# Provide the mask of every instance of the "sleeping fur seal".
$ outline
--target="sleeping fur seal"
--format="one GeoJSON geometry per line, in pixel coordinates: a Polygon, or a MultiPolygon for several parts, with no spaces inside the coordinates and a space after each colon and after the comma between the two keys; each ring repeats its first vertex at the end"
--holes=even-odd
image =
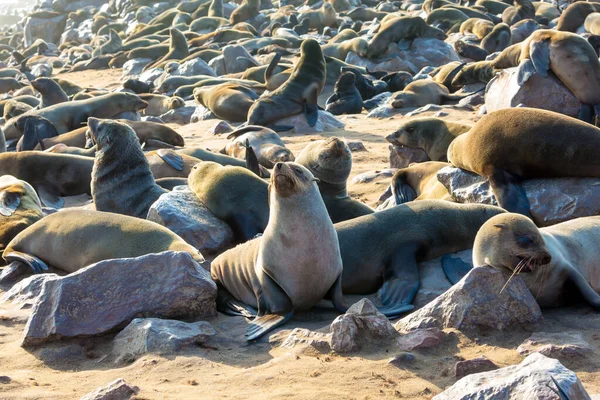
{"type": "Polygon", "coordinates": [[[420,107],[430,104],[442,104],[446,101],[454,101],[462,99],[465,95],[456,95],[450,94],[448,88],[441,84],[431,80],[425,80],[424,79],[414,81],[407,85],[403,91],[395,93],[390,101],[393,108],[420,107]]]}
{"type": "Polygon", "coordinates": [[[211,263],[211,275],[218,285],[220,298],[217,305],[220,311],[231,315],[256,316],[246,332],[246,340],[254,340],[290,319],[294,311],[312,308],[329,293],[333,303],[339,311],[345,312],[347,308],[344,303],[341,284],[342,278],[342,263],[337,235],[318,190],[314,176],[306,168],[294,163],[276,163],[270,184],[270,213],[269,222],[262,236],[223,253],[211,263]]]}
{"type": "Polygon", "coordinates": [[[106,212],[82,210],[66,210],[48,216],[19,233],[6,247],[3,256],[7,262],[19,261],[29,266],[36,273],[41,273],[51,267],[69,273],[75,272],[94,263],[109,259],[138,257],[170,250],[188,252],[194,260],[207,269],[208,265],[201,253],[170,230],[156,223],[142,219],[106,212]]]}
{"type": "Polygon", "coordinates": [[[270,169],[278,162],[283,162],[294,161],[294,155],[286,146],[277,133],[271,129],[260,126],[254,126],[250,125],[235,130],[226,137],[233,140],[220,152],[238,158],[245,158],[247,146],[252,147],[260,165],[270,169]]]}
{"type": "Polygon", "coordinates": [[[233,122],[242,122],[247,120],[249,111],[257,99],[259,99],[259,95],[250,88],[236,83],[223,83],[215,86],[198,87],[193,90],[193,94],[196,101],[210,110],[216,116],[221,119],[233,122]]]}

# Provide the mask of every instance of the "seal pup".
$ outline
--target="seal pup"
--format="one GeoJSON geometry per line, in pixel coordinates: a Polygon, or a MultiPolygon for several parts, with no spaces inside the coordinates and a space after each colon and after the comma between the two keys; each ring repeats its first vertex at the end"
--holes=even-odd
{"type": "Polygon", "coordinates": [[[353,199],[347,194],[347,180],[350,174],[352,166],[352,154],[350,149],[344,141],[336,137],[332,137],[325,140],[320,140],[309,143],[297,157],[296,162],[309,169],[314,176],[319,179],[318,187],[331,219],[334,223],[373,213],[373,209],[361,202],[353,199]]]}
{"type": "Polygon", "coordinates": [[[425,151],[430,160],[435,161],[447,161],[447,151],[450,144],[456,137],[469,131],[473,127],[471,125],[456,123],[433,117],[421,118],[411,119],[401,124],[398,129],[385,138],[390,144],[398,146],[404,146],[412,148],[419,148],[425,151]]]}
{"type": "Polygon", "coordinates": [[[169,111],[185,106],[185,101],[180,97],[172,97],[156,94],[144,93],[138,95],[142,100],[147,102],[148,106],[142,110],[142,115],[155,116],[159,116],[169,111]]]}
{"type": "Polygon", "coordinates": [[[246,333],[246,341],[254,340],[289,320],[295,310],[310,309],[329,293],[334,306],[342,313],[347,310],[342,293],[342,262],[337,235],[318,190],[315,177],[303,166],[291,163],[276,163],[271,179],[269,192],[270,213],[269,222],[262,236],[223,253],[211,263],[211,275],[216,282],[220,292],[227,291],[218,303],[219,311],[232,315],[256,315],[246,333]],[[293,240],[288,234],[293,231],[293,240]]]}
{"type": "Polygon", "coordinates": [[[117,213],[142,218],[146,218],[150,206],[166,191],[156,184],[151,172],[148,161],[141,148],[137,137],[132,128],[125,124],[116,121],[99,119],[91,117],[88,120],[88,125],[97,148],[92,174],[91,187],[91,193],[97,210],[117,213]]]}
{"type": "Polygon", "coordinates": [[[318,110],[317,99],[325,84],[326,77],[325,60],[319,44],[315,39],[305,39],[300,48],[301,56],[299,61],[296,65],[292,74],[288,80],[276,90],[259,98],[249,109],[247,123],[249,125],[256,125],[267,126],[283,118],[304,112],[309,126],[314,127],[318,119],[318,110]]]}
{"type": "Polygon", "coordinates": [[[416,202],[410,202],[375,213],[335,224],[338,235],[344,268],[343,272],[342,287],[344,294],[372,294],[381,288],[382,312],[389,317],[395,317],[414,308],[411,304],[420,284],[418,263],[451,253],[471,248],[479,227],[490,218],[505,211],[498,207],[480,204],[460,204],[438,200],[425,200],[416,202]]]}
{"type": "Polygon", "coordinates": [[[229,143],[220,151],[224,154],[243,159],[246,155],[246,150],[247,146],[251,146],[255,154],[260,165],[270,169],[278,162],[283,162],[294,161],[294,154],[289,150],[276,132],[268,128],[250,125],[237,129],[228,135],[226,139],[234,139],[229,143]]]}
{"type": "Polygon", "coordinates": [[[39,220],[44,216],[39,198],[32,186],[26,182],[9,175],[0,176],[0,257],[8,244],[18,233],[39,220]]]}
{"type": "MultiPolygon", "coordinates": [[[[597,272],[599,255],[596,245],[600,239],[600,217],[596,216],[578,218],[551,226],[538,229],[531,219],[519,214],[508,213],[495,216],[482,225],[474,241],[473,254],[473,267],[490,266],[496,269],[518,275],[523,279],[541,308],[552,308],[561,306],[574,296],[568,290],[574,287],[590,306],[600,310],[600,283],[597,272]]],[[[445,268],[467,272],[471,266],[447,255],[442,261],[445,268]]],[[[462,273],[451,276],[453,280],[460,279],[462,273]]]]}
{"type": "Polygon", "coordinates": [[[600,129],[581,121],[561,114],[539,109],[527,108],[513,108],[493,112],[480,119],[470,131],[457,137],[448,147],[448,161],[455,166],[478,174],[487,178],[499,205],[507,210],[529,216],[529,203],[520,184],[523,179],[565,177],[600,177],[600,159],[597,155],[597,150],[600,146],[600,129]]]}
{"type": "Polygon", "coordinates": [[[391,104],[394,108],[417,107],[421,107],[430,104],[442,104],[446,101],[454,101],[462,99],[466,95],[456,95],[450,94],[448,88],[441,84],[431,80],[423,80],[414,81],[407,85],[403,91],[394,94],[391,100],[391,104]]]}
{"type": "Polygon", "coordinates": [[[16,152],[34,150],[39,144],[42,150],[46,149],[43,140],[49,138],[57,137],[58,133],[52,123],[43,117],[36,115],[26,116],[23,136],[17,141],[16,152]]]}
{"type": "Polygon", "coordinates": [[[208,270],[208,265],[201,253],[170,230],[154,222],[119,214],[85,210],[65,210],[46,217],[19,233],[6,247],[2,258],[8,262],[19,261],[29,266],[34,273],[42,273],[50,267],[69,273],[75,272],[87,266],[104,260],[120,258],[130,258],[167,251],[181,251],[189,253],[194,260],[208,270]]]}
{"type": "Polygon", "coordinates": [[[253,238],[258,234],[263,232],[269,220],[268,189],[268,184],[246,168],[235,166],[223,166],[215,162],[205,161],[194,166],[188,177],[188,182],[191,189],[207,208],[218,218],[226,222],[232,229],[238,242],[244,242],[253,238]]]}
{"type": "Polygon", "coordinates": [[[334,87],[334,94],[329,97],[326,102],[326,110],[334,115],[351,114],[357,114],[361,113],[363,106],[363,101],[360,93],[355,85],[355,75],[351,72],[343,72],[338,79],[334,87]]]}

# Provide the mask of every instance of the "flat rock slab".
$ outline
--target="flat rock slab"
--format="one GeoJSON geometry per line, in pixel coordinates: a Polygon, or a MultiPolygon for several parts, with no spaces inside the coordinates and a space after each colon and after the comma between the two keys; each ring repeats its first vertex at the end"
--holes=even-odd
{"type": "Polygon", "coordinates": [[[492,399],[497,400],[530,399],[561,400],[566,397],[561,396],[557,384],[569,400],[589,400],[590,398],[576,374],[563,366],[558,360],[548,358],[539,353],[534,353],[528,357],[520,364],[492,371],[479,373],[466,376],[458,381],[448,389],[433,398],[435,400],[469,400],[492,399]]]}
{"type": "Polygon", "coordinates": [[[326,132],[345,128],[344,123],[327,111],[319,110],[317,122],[314,127],[310,127],[307,122],[304,113],[284,118],[273,123],[273,125],[290,125],[294,127],[293,129],[287,132],[300,133],[305,133],[326,132]]]}
{"type": "Polygon", "coordinates": [[[506,273],[486,267],[473,268],[460,282],[419,310],[398,321],[394,327],[401,332],[407,332],[419,329],[436,327],[440,329],[453,328],[466,331],[487,330],[503,330],[528,324],[537,323],[542,317],[540,308],[522,279],[515,275],[504,288],[509,277],[506,273]]]}
{"type": "Polygon", "coordinates": [[[584,338],[582,333],[575,331],[567,331],[565,332],[550,333],[544,332],[538,332],[534,333],[518,347],[517,351],[521,354],[526,355],[537,352],[549,357],[561,359],[571,357],[583,357],[593,352],[593,348],[584,338]]]}
{"type": "Polygon", "coordinates": [[[139,389],[126,383],[121,377],[105,386],[97,389],[82,397],[80,400],[127,400],[138,393],[139,389]]]}
{"type": "Polygon", "coordinates": [[[308,347],[313,348],[319,352],[324,353],[329,353],[331,350],[331,334],[326,334],[318,332],[314,332],[307,329],[299,328],[295,328],[289,335],[281,345],[280,347],[291,349],[299,347],[308,347]]]}
{"type": "Polygon", "coordinates": [[[33,306],[37,300],[42,290],[43,285],[46,281],[60,278],[58,275],[50,273],[44,273],[30,276],[17,283],[8,291],[0,297],[0,303],[11,303],[20,306],[20,308],[29,308],[33,306]]]}
{"type": "Polygon", "coordinates": [[[67,276],[44,282],[40,295],[33,308],[24,333],[23,346],[35,345],[61,338],[84,336],[93,336],[120,329],[135,318],[146,317],[189,319],[216,315],[216,286],[208,272],[192,259],[189,253],[168,251],[135,258],[106,260],[89,266],[67,276]]]}
{"type": "Polygon", "coordinates": [[[437,328],[429,328],[425,329],[420,329],[412,331],[402,335],[397,341],[400,350],[406,351],[410,351],[415,349],[436,347],[440,344],[444,337],[444,333],[437,328]]]}

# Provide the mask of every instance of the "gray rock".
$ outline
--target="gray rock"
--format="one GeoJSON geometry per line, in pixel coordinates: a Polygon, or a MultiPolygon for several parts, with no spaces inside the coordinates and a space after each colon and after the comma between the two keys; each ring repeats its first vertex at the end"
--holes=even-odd
{"type": "Polygon", "coordinates": [[[433,398],[435,400],[467,400],[490,399],[498,400],[525,399],[560,400],[566,397],[561,396],[557,384],[569,400],[589,400],[590,398],[576,374],[566,368],[557,360],[545,357],[537,352],[527,357],[521,364],[486,372],[478,373],[466,376],[458,381],[448,389],[433,398]]]}
{"type": "Polygon", "coordinates": [[[307,329],[299,328],[295,328],[285,340],[280,347],[290,349],[302,346],[312,348],[322,353],[329,353],[331,350],[331,334],[326,334],[318,332],[314,332],[307,329]]]}
{"type": "Polygon", "coordinates": [[[158,117],[166,123],[173,123],[181,125],[185,125],[190,123],[192,116],[196,111],[197,107],[193,106],[186,106],[175,109],[172,109],[158,117]]]}
{"type": "Polygon", "coordinates": [[[208,209],[187,186],[176,187],[172,192],[163,194],[149,209],[147,219],[160,224],[177,234],[188,243],[198,249],[202,254],[211,255],[216,255],[223,251],[231,245],[233,240],[233,233],[230,227],[211,213],[208,209]]]}
{"type": "Polygon", "coordinates": [[[35,76],[37,78],[46,78],[52,75],[52,66],[47,64],[36,64],[38,65],[34,65],[31,69],[31,75],[35,76]]]}
{"type": "Polygon", "coordinates": [[[401,352],[401,353],[394,357],[388,360],[389,363],[395,366],[402,366],[405,364],[413,362],[415,358],[414,354],[407,352],[401,352]]]}
{"type": "Polygon", "coordinates": [[[25,277],[31,274],[31,268],[25,264],[20,262],[14,262],[4,267],[0,272],[0,287],[4,290],[8,290],[15,284],[25,277]]]}
{"type": "Polygon", "coordinates": [[[537,352],[549,357],[560,359],[572,357],[583,357],[593,352],[593,348],[584,338],[582,332],[572,331],[565,331],[556,333],[538,332],[534,333],[517,348],[518,354],[526,355],[537,352]]]}
{"type": "Polygon", "coordinates": [[[372,109],[367,113],[367,118],[376,118],[378,119],[389,118],[395,115],[401,114],[401,110],[393,107],[386,101],[372,109]]]}
{"type": "Polygon", "coordinates": [[[577,117],[581,104],[569,89],[568,89],[551,73],[545,78],[537,74],[534,75],[525,82],[523,86],[519,86],[517,82],[518,68],[511,68],[500,71],[489,83],[485,95],[485,104],[488,113],[498,110],[517,106],[517,105],[548,110],[560,113],[574,117],[577,117]]]}
{"type": "Polygon", "coordinates": [[[115,337],[113,345],[113,355],[117,356],[119,361],[124,360],[129,360],[138,356],[149,353],[158,354],[172,354],[187,346],[205,343],[208,339],[217,334],[209,322],[202,321],[190,323],[174,320],[151,318],[136,318],[115,337]]]}
{"type": "MultiPolygon", "coordinates": [[[[225,133],[229,133],[233,132],[234,129],[228,122],[224,121],[218,121],[214,126],[209,129],[209,132],[213,134],[213,135],[217,135],[225,133]]],[[[194,121],[194,116],[196,115],[195,113],[192,117],[192,122],[196,122],[198,121],[194,121]]]]}
{"type": "Polygon", "coordinates": [[[439,39],[421,37],[413,40],[408,50],[399,50],[399,56],[404,60],[409,60],[418,69],[412,72],[417,72],[422,68],[429,66],[437,67],[453,61],[460,61],[460,58],[454,49],[453,46],[439,39]]]}
{"type": "Polygon", "coordinates": [[[416,349],[436,347],[440,344],[444,337],[444,333],[437,328],[429,328],[425,329],[418,329],[402,335],[397,341],[400,350],[409,351],[416,349]]]}
{"type": "Polygon", "coordinates": [[[460,361],[456,363],[454,369],[455,373],[455,377],[459,378],[476,373],[486,372],[498,369],[498,366],[490,360],[484,356],[483,356],[468,360],[460,361]]]}
{"type": "MultiPolygon", "coordinates": [[[[421,282],[413,303],[416,309],[422,308],[430,302],[447,291],[452,285],[443,271],[441,261],[441,257],[425,262],[419,263],[419,273],[421,282]]],[[[467,250],[452,254],[453,257],[457,257],[471,265],[472,263],[472,249],[467,250]]]]}
{"type": "MultiPolygon", "coordinates": [[[[153,60],[149,58],[136,58],[128,60],[124,65],[122,69],[123,73],[121,79],[125,80],[143,73],[143,68],[153,60]]],[[[148,78],[147,82],[152,82],[155,80],[148,78]]]]}
{"type": "Polygon", "coordinates": [[[9,376],[3,375],[4,376],[0,376],[0,384],[8,384],[12,382],[12,380],[9,376]]]}
{"type": "Polygon", "coordinates": [[[366,68],[370,71],[384,71],[388,72],[403,71],[415,73],[420,69],[412,63],[410,58],[402,58],[397,54],[392,54],[386,55],[382,61],[376,61],[365,58],[350,50],[347,55],[345,61],[346,63],[366,68]]]}
{"type": "MultiPolygon", "coordinates": [[[[163,75],[164,71],[163,69],[159,68],[152,68],[150,69],[145,71],[140,74],[138,78],[141,81],[149,84],[153,83],[163,75]]],[[[161,85],[155,85],[155,87],[159,87],[161,85]]]]}
{"type": "Polygon", "coordinates": [[[60,338],[97,335],[119,329],[135,318],[148,317],[183,319],[212,316],[216,314],[216,286],[208,272],[193,259],[189,253],[168,251],[157,254],[151,254],[135,258],[107,260],[97,263],[64,277],[44,282],[40,296],[35,304],[26,326],[22,345],[26,346],[39,344],[60,338]]]}
{"type": "Polygon", "coordinates": [[[41,293],[44,282],[51,280],[58,279],[59,275],[48,273],[43,274],[38,274],[27,277],[16,284],[0,298],[0,303],[5,303],[9,302],[19,306],[22,308],[28,308],[33,306],[41,293]]]}
{"type": "Polygon", "coordinates": [[[138,394],[139,388],[132,386],[126,383],[121,377],[105,386],[97,389],[89,393],[81,398],[80,400],[129,400],[133,395],[138,394]]]}
{"type": "Polygon", "coordinates": [[[361,152],[365,151],[366,152],[367,150],[362,141],[348,141],[347,144],[351,151],[354,152],[361,152]]]}
{"type": "Polygon", "coordinates": [[[389,145],[390,155],[390,167],[399,169],[408,167],[412,163],[418,163],[430,160],[427,154],[423,149],[406,147],[405,146],[389,145]]]}
{"type": "Polygon", "coordinates": [[[352,305],[345,314],[338,316],[332,323],[330,327],[330,331],[332,335],[331,342],[331,346],[333,350],[339,353],[345,353],[357,350],[365,343],[372,340],[390,339],[399,336],[387,317],[380,313],[370,300],[363,299],[352,305]]]}
{"type": "MultiPolygon", "coordinates": [[[[197,105],[194,112],[191,117],[190,119],[190,123],[195,123],[201,121],[212,119],[216,119],[217,117],[213,114],[211,110],[201,105],[197,105]]],[[[220,121],[223,122],[225,121],[220,121]]]]}
{"type": "Polygon", "coordinates": [[[220,56],[215,57],[210,60],[208,64],[210,68],[214,71],[217,76],[221,76],[227,74],[225,59],[223,55],[218,55],[220,56]]]}
{"type": "Polygon", "coordinates": [[[180,65],[176,71],[172,75],[188,76],[207,75],[212,76],[216,76],[215,71],[202,59],[200,57],[187,61],[180,65]]]}
{"type": "Polygon", "coordinates": [[[494,196],[488,181],[483,177],[474,173],[453,167],[445,167],[438,171],[437,177],[440,183],[444,185],[452,197],[454,201],[461,203],[480,203],[484,204],[497,205],[497,202],[494,196]]]}
{"type": "Polygon", "coordinates": [[[236,45],[226,45],[222,50],[222,54],[224,58],[225,67],[227,73],[235,73],[242,72],[251,67],[257,66],[261,65],[260,64],[244,47],[236,45]]]}
{"type": "Polygon", "coordinates": [[[398,321],[395,326],[398,331],[407,332],[423,328],[436,327],[440,329],[453,328],[463,331],[475,331],[479,329],[487,329],[502,330],[539,322],[542,316],[540,308],[523,281],[519,276],[515,276],[507,283],[509,275],[503,272],[486,267],[480,267],[473,269],[460,281],[443,294],[419,310],[398,321]]]}
{"type": "Polygon", "coordinates": [[[435,67],[431,66],[426,66],[422,68],[421,69],[421,70],[413,76],[413,81],[418,80],[427,79],[431,79],[431,76],[428,74],[435,70],[435,67]]]}
{"type": "Polygon", "coordinates": [[[392,93],[388,91],[386,91],[375,96],[370,99],[363,101],[363,105],[365,109],[370,111],[375,109],[376,108],[386,104],[391,97],[392,93]]]}
{"type": "Polygon", "coordinates": [[[296,133],[313,133],[318,132],[318,133],[331,131],[345,128],[345,124],[327,111],[319,110],[317,123],[314,127],[310,127],[307,122],[304,113],[281,119],[273,123],[273,125],[290,125],[295,127],[287,132],[296,133]]]}
{"type": "Polygon", "coordinates": [[[112,117],[114,119],[123,119],[133,121],[141,121],[141,115],[139,112],[135,111],[125,111],[123,112],[118,114],[112,117]]]}
{"type": "Polygon", "coordinates": [[[47,42],[51,42],[55,44],[60,42],[60,38],[66,23],[67,15],[60,15],[50,18],[27,17],[25,21],[24,34],[24,43],[25,47],[31,46],[36,39],[43,39],[47,42]]]}

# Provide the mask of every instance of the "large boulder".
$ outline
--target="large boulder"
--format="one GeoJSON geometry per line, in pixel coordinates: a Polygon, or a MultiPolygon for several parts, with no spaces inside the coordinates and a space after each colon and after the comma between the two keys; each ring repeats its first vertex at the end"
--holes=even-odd
{"type": "Polygon", "coordinates": [[[563,366],[558,360],[548,358],[541,354],[535,352],[519,364],[492,371],[479,373],[466,376],[458,381],[448,389],[433,398],[433,400],[467,400],[490,399],[498,400],[527,399],[561,400],[567,398],[571,400],[589,400],[590,398],[576,374],[563,366]]]}
{"type": "Polygon", "coordinates": [[[562,83],[554,74],[550,73],[545,78],[536,73],[526,81],[521,87],[517,84],[518,68],[511,68],[500,71],[489,83],[485,95],[485,105],[488,113],[502,109],[520,106],[543,109],[560,113],[574,117],[577,117],[581,104],[571,91],[565,87],[562,83]]]}
{"type": "Polygon", "coordinates": [[[319,110],[317,124],[313,127],[309,126],[307,122],[306,117],[303,113],[281,119],[273,123],[273,125],[289,125],[294,127],[288,132],[295,133],[317,133],[327,132],[344,128],[345,124],[327,111],[319,110]]]}
{"type": "MultiPolygon", "coordinates": [[[[126,62],[125,63],[122,68],[122,75],[121,79],[125,80],[126,79],[138,76],[138,75],[142,74],[144,67],[153,60],[149,58],[134,58],[136,59],[131,59],[126,62]]],[[[149,79],[145,82],[153,82],[155,79],[149,79]]]]}
{"type": "Polygon", "coordinates": [[[436,327],[440,329],[453,328],[463,331],[494,330],[500,331],[520,326],[536,323],[542,318],[541,310],[524,282],[519,276],[515,276],[508,282],[510,275],[488,267],[481,267],[473,269],[460,281],[443,294],[419,310],[398,321],[394,327],[401,332],[407,332],[419,329],[436,327]]]}
{"type": "Polygon", "coordinates": [[[232,245],[233,233],[229,225],[217,218],[198,198],[187,186],[182,186],[160,196],[158,200],[149,209],[147,219],[160,224],[174,232],[205,255],[216,255],[232,245]]]}
{"type": "Polygon", "coordinates": [[[34,43],[36,39],[43,39],[48,42],[58,44],[66,23],[67,15],[63,15],[54,13],[47,13],[47,17],[43,18],[39,16],[46,14],[36,13],[33,18],[30,16],[26,18],[24,30],[24,43],[25,47],[29,47],[34,43]]]}
{"type": "Polygon", "coordinates": [[[399,42],[399,55],[404,60],[409,60],[417,69],[416,73],[421,69],[428,66],[438,67],[454,61],[460,61],[460,58],[454,49],[453,46],[441,40],[434,38],[420,37],[413,40],[409,43],[399,42]]]}
{"type": "Polygon", "coordinates": [[[359,56],[356,52],[350,51],[347,55],[345,61],[346,63],[360,67],[366,68],[370,71],[384,71],[388,72],[403,71],[409,72],[413,74],[420,70],[408,59],[403,59],[397,54],[391,54],[380,60],[371,60],[367,58],[359,56]]]}
{"type": "Polygon", "coordinates": [[[171,73],[172,76],[192,76],[203,75],[216,76],[215,71],[201,58],[199,57],[180,64],[176,71],[171,73]]]}
{"type": "Polygon", "coordinates": [[[225,68],[227,73],[237,73],[242,72],[246,70],[251,67],[259,66],[260,64],[254,58],[244,47],[236,45],[228,45],[223,48],[222,53],[224,58],[225,68]]]}
{"type": "Polygon", "coordinates": [[[0,297],[0,303],[11,303],[21,308],[29,308],[33,306],[37,300],[42,290],[44,283],[49,280],[54,280],[59,278],[58,275],[51,273],[46,273],[44,274],[40,274],[32,275],[18,282],[9,290],[0,297]]]}
{"type": "MultiPolygon", "coordinates": [[[[523,181],[522,186],[529,201],[531,217],[538,226],[548,226],[580,217],[598,215],[600,214],[600,204],[597,200],[600,195],[600,178],[553,178],[551,179],[534,179],[523,181]]],[[[437,178],[447,189],[455,201],[462,203],[479,203],[497,205],[497,202],[486,178],[462,169],[451,167],[445,167],[438,172],[437,178]]]]}
{"type": "Polygon", "coordinates": [[[182,319],[206,317],[216,315],[216,286],[209,273],[185,252],[168,251],[157,254],[151,254],[135,258],[106,260],[96,263],[69,275],[44,282],[40,295],[33,308],[24,333],[22,346],[35,345],[61,338],[98,335],[122,328],[135,318],[148,317],[182,319]]]}

